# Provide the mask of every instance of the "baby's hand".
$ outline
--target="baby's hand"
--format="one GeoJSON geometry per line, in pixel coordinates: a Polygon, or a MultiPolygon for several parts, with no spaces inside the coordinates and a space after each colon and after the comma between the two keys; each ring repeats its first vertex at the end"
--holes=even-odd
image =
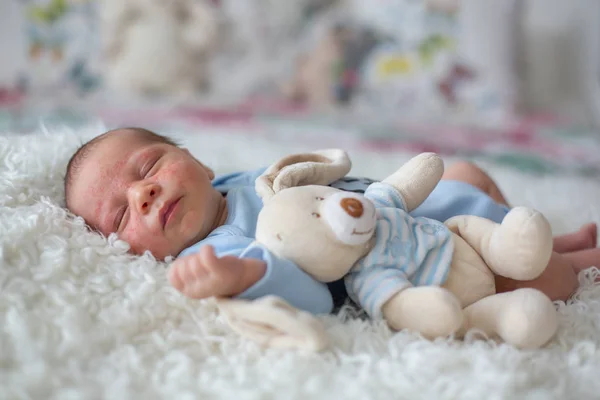
{"type": "Polygon", "coordinates": [[[211,297],[230,297],[241,293],[258,281],[264,274],[266,270],[266,265],[263,261],[254,259],[242,259],[232,256],[216,257],[213,246],[203,246],[198,253],[185,256],[174,261],[168,273],[169,282],[178,290],[188,297],[196,299],[201,299],[211,297]]]}

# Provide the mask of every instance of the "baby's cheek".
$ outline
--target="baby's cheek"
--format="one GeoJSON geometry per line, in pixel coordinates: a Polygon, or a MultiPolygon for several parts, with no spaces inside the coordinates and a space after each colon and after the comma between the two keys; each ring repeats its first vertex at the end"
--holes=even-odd
{"type": "Polygon", "coordinates": [[[185,179],[186,176],[189,176],[190,173],[189,168],[184,162],[176,162],[167,165],[163,168],[156,174],[154,178],[158,181],[163,180],[168,180],[172,184],[181,185],[185,179]]]}
{"type": "Polygon", "coordinates": [[[180,162],[173,166],[175,176],[172,178],[177,180],[177,183],[183,186],[188,186],[191,184],[197,185],[210,184],[210,179],[206,171],[196,162],[180,162]]]}
{"type": "MultiPolygon", "coordinates": [[[[126,181],[121,179],[114,179],[111,177],[105,177],[105,173],[100,181],[104,182],[112,180],[115,182],[111,185],[104,185],[106,186],[95,185],[90,187],[90,197],[97,199],[103,199],[112,197],[121,193],[125,193],[127,189],[128,185],[126,181]]],[[[102,218],[102,211],[103,201],[98,201],[95,207],[93,215],[95,220],[98,221],[102,218]]]]}
{"type": "Polygon", "coordinates": [[[198,211],[190,210],[184,217],[181,222],[180,227],[181,234],[184,236],[193,235],[195,236],[197,232],[202,229],[202,222],[200,219],[200,215],[198,211]]]}
{"type": "Polygon", "coordinates": [[[132,217],[126,229],[123,233],[122,238],[129,243],[133,252],[137,254],[140,254],[147,250],[151,251],[156,256],[164,252],[165,240],[163,236],[157,233],[156,234],[150,231],[147,227],[143,225],[141,219],[134,217],[132,217]]]}

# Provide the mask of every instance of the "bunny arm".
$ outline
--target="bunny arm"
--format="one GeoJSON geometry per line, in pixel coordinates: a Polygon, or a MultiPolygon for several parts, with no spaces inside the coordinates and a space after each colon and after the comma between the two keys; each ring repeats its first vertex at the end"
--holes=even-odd
{"type": "Polygon", "coordinates": [[[406,163],[390,176],[383,180],[383,183],[389,184],[397,190],[403,199],[406,205],[406,211],[409,212],[416,208],[428,197],[440,180],[444,171],[444,167],[442,159],[436,153],[423,153],[414,157],[406,163]]]}
{"type": "Polygon", "coordinates": [[[524,207],[514,207],[505,217],[501,224],[476,216],[456,216],[445,222],[446,226],[465,240],[482,258],[486,264],[495,274],[518,280],[531,280],[537,278],[545,270],[552,255],[552,232],[549,221],[538,211],[524,207]]]}

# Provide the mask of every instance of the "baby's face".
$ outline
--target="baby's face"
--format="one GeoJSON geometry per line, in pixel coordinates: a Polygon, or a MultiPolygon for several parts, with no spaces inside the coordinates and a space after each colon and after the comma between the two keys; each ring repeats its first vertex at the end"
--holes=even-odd
{"type": "Polygon", "coordinates": [[[132,251],[139,254],[149,249],[156,258],[162,259],[169,255],[175,256],[184,249],[207,236],[215,226],[217,217],[224,201],[222,195],[211,186],[214,173],[191,156],[187,150],[161,143],[153,143],[133,132],[120,132],[110,135],[92,147],[89,154],[83,161],[71,184],[69,197],[71,211],[83,217],[88,224],[106,235],[116,232],[120,238],[128,242],[132,251]]]}

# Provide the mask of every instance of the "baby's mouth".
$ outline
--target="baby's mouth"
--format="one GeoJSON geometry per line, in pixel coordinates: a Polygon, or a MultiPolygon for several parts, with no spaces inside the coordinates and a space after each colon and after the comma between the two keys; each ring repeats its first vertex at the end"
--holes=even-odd
{"type": "Polygon", "coordinates": [[[170,218],[179,202],[181,198],[179,198],[174,201],[170,203],[168,203],[161,209],[161,213],[162,217],[161,220],[163,229],[163,231],[166,226],[170,219],[170,218]]]}

